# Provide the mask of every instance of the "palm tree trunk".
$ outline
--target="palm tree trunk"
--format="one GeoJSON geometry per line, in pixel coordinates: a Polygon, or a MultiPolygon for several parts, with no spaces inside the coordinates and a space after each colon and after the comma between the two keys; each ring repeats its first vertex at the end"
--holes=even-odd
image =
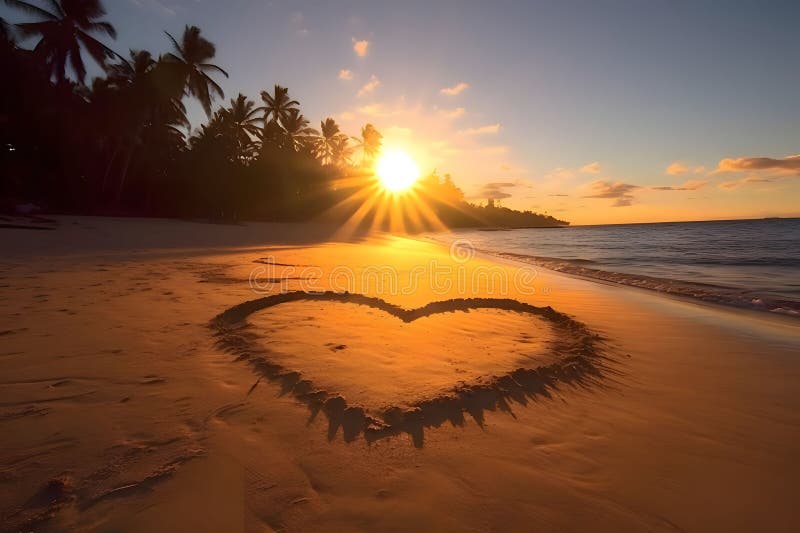
{"type": "Polygon", "coordinates": [[[129,168],[130,164],[135,148],[135,144],[132,143],[127,152],[124,163],[122,168],[118,185],[115,197],[115,203],[119,204],[129,168]]]}
{"type": "Polygon", "coordinates": [[[101,186],[101,194],[105,193],[109,177],[115,161],[120,150],[121,142],[117,142],[109,160],[104,173],[101,186]]]}
{"type": "Polygon", "coordinates": [[[129,148],[125,158],[118,185],[115,198],[117,205],[120,201],[125,182],[129,168],[136,146],[137,140],[139,139],[143,126],[139,125],[132,136],[129,148]]]}

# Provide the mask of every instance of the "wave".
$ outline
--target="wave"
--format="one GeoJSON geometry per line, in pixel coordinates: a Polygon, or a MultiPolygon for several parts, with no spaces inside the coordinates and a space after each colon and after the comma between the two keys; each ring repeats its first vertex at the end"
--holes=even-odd
{"type": "Polygon", "coordinates": [[[552,270],[591,279],[646,289],[677,296],[699,300],[705,302],[769,312],[791,316],[800,317],[800,302],[792,300],[768,296],[752,291],[721,285],[655,277],[643,275],[609,271],[583,265],[597,264],[593,261],[581,259],[567,259],[485,250],[481,251],[500,257],[524,262],[552,270]]]}

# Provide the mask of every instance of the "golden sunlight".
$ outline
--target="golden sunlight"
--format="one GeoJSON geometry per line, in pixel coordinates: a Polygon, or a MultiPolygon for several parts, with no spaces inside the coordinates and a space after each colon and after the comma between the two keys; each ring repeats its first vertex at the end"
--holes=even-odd
{"type": "Polygon", "coordinates": [[[376,167],[376,173],[382,185],[387,191],[394,192],[400,192],[410,188],[419,177],[419,170],[415,162],[406,152],[398,150],[394,150],[385,152],[378,161],[376,167]]]}

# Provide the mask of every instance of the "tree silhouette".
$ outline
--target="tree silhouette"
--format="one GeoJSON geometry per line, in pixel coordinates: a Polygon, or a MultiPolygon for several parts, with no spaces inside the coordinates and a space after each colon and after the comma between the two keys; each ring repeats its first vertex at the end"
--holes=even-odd
{"type": "Polygon", "coordinates": [[[218,110],[220,125],[224,133],[230,136],[236,147],[236,157],[247,161],[253,157],[258,147],[255,141],[259,137],[261,129],[258,125],[262,120],[261,115],[263,108],[255,108],[255,103],[240,93],[237,98],[230,101],[230,107],[218,110]]]}
{"type": "Polygon", "coordinates": [[[340,128],[333,118],[330,117],[321,122],[320,136],[317,149],[317,155],[323,165],[338,165],[342,163],[349,157],[348,148],[349,139],[345,134],[341,133],[340,128]]]}
{"type": "Polygon", "coordinates": [[[264,123],[271,121],[283,121],[288,118],[291,111],[299,106],[299,102],[295,100],[290,99],[288,93],[288,89],[276,84],[274,87],[273,95],[266,91],[261,91],[261,97],[264,103],[264,123]]]}
{"type": "MultiPolygon", "coordinates": [[[[0,207],[7,208],[31,201],[56,212],[196,217],[230,221],[249,219],[289,221],[324,216],[331,222],[344,222],[352,215],[350,198],[362,198],[376,184],[370,165],[381,152],[383,135],[372,124],[363,126],[359,140],[346,136],[332,117],[321,121],[319,132],[311,128],[299,105],[286,88],[276,84],[271,92],[261,91],[262,108],[241,92],[226,105],[212,109],[214,99],[223,97],[222,89],[211,76],[216,73],[228,74],[212,63],[216,49],[195,26],[186,26],[180,41],[168,34],[173,50],[160,56],[145,50],[133,50],[125,57],[115,54],[88,34],[99,31],[114,36],[113,27],[100,19],[105,13],[99,0],[41,0],[47,9],[20,0],[4,0],[8,5],[23,9],[42,20],[18,25],[21,36],[39,36],[32,51],[15,42],[15,30],[0,19],[0,66],[5,76],[0,91],[0,207]],[[208,119],[187,139],[186,97],[198,99],[208,119]],[[82,81],[86,72],[80,55],[84,49],[105,68],[88,88],[82,81]],[[356,145],[362,150],[362,169],[349,168],[356,145]],[[81,84],[66,77],[67,65],[73,69],[81,84]]],[[[551,217],[499,207],[488,208],[470,204],[449,176],[440,177],[434,173],[417,181],[414,201],[424,201],[431,212],[448,226],[518,226],[557,225],[561,223],[551,217]]],[[[374,211],[364,221],[379,214],[374,211]]]]}
{"type": "Polygon", "coordinates": [[[131,50],[130,61],[122,58],[116,63],[109,65],[106,79],[96,81],[94,88],[96,101],[103,101],[104,93],[108,105],[104,111],[114,117],[112,126],[119,133],[114,150],[111,155],[103,180],[103,190],[115,161],[122,151],[125,155],[121,167],[115,196],[118,201],[121,196],[133,155],[137,148],[149,141],[159,140],[163,144],[183,143],[184,138],[180,127],[188,126],[185,107],[181,101],[184,81],[177,75],[173,64],[153,60],[151,52],[131,50]]]}
{"type": "Polygon", "coordinates": [[[117,31],[109,22],[96,20],[107,14],[100,0],[49,0],[51,11],[22,0],[4,0],[7,5],[23,10],[41,19],[40,21],[17,24],[18,31],[24,37],[39,37],[40,39],[34,49],[35,54],[44,60],[48,67],[50,74],[59,82],[64,82],[66,78],[66,66],[68,61],[79,81],[83,83],[85,79],[86,69],[81,53],[83,47],[95,61],[104,66],[108,58],[112,58],[117,55],[108,47],[89,34],[95,32],[102,32],[115,39],[117,31]]]}
{"type": "Polygon", "coordinates": [[[297,152],[307,148],[313,149],[314,137],[318,136],[318,132],[312,128],[308,127],[309,122],[302,114],[299,109],[292,108],[281,122],[282,126],[283,143],[283,147],[297,152]]]}
{"type": "Polygon", "coordinates": [[[362,135],[361,146],[363,153],[362,165],[366,165],[374,161],[382,146],[382,136],[372,124],[366,124],[362,130],[362,135]]]}
{"type": "Polygon", "coordinates": [[[168,53],[164,55],[164,60],[175,65],[185,80],[187,93],[196,98],[201,104],[207,115],[211,116],[211,105],[215,95],[224,98],[224,93],[221,87],[209,76],[207,72],[219,72],[227,78],[229,74],[220,67],[209,62],[217,54],[214,44],[202,37],[200,29],[194,26],[186,26],[180,44],[170,33],[165,32],[173,44],[174,53],[168,53]]]}

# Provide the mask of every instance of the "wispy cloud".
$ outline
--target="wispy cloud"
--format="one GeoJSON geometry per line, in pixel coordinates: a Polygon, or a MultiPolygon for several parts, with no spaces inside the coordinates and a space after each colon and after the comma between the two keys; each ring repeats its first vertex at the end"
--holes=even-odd
{"type": "Polygon", "coordinates": [[[362,96],[369,93],[373,92],[381,83],[377,76],[373,74],[368,82],[361,87],[357,94],[358,96],[362,96]]]}
{"type": "Polygon", "coordinates": [[[291,13],[290,20],[290,24],[294,27],[297,34],[303,36],[308,34],[309,30],[307,27],[303,13],[299,11],[291,13]]]}
{"type": "Polygon", "coordinates": [[[481,135],[494,134],[498,133],[501,127],[500,123],[493,124],[479,127],[464,129],[461,133],[468,135],[481,135]]]}
{"type": "Polygon", "coordinates": [[[131,3],[140,7],[153,9],[159,12],[164,15],[170,16],[175,16],[176,12],[174,8],[166,3],[160,0],[131,0],[131,3]]]}
{"type": "Polygon", "coordinates": [[[385,129],[385,133],[392,135],[403,136],[410,136],[413,132],[412,128],[397,125],[393,125],[385,129]]]}
{"type": "Polygon", "coordinates": [[[359,57],[364,57],[367,55],[370,42],[366,40],[358,40],[354,38],[352,39],[353,45],[353,49],[359,57]]]}
{"type": "Polygon", "coordinates": [[[458,108],[448,110],[448,109],[441,110],[440,113],[443,117],[450,119],[454,119],[463,116],[466,112],[465,108],[461,107],[456,107],[458,108]]]}
{"type": "Polygon", "coordinates": [[[740,173],[747,173],[742,178],[719,183],[718,188],[730,191],[746,185],[778,182],[790,178],[800,177],[800,154],[796,155],[790,155],[783,158],[756,157],[725,158],[720,160],[717,167],[711,174],[740,173]]]}
{"type": "Polygon", "coordinates": [[[361,114],[372,117],[386,117],[391,115],[393,113],[391,111],[387,111],[383,105],[379,103],[374,103],[359,107],[357,110],[361,114]]]}
{"type": "Polygon", "coordinates": [[[474,198],[497,200],[509,198],[513,195],[505,190],[505,189],[516,187],[517,184],[510,182],[491,182],[482,186],[473,197],[474,198]]]}
{"type": "Polygon", "coordinates": [[[585,165],[580,168],[580,172],[585,173],[594,174],[598,174],[601,172],[600,163],[596,161],[595,162],[589,163],[585,165]]]}
{"type": "Polygon", "coordinates": [[[770,170],[787,172],[792,173],[800,173],[800,155],[790,155],[780,159],[765,157],[752,157],[730,158],[722,159],[719,163],[715,173],[748,171],[761,171],[770,170]]]}
{"type": "Polygon", "coordinates": [[[674,162],[666,168],[665,173],[669,175],[679,175],[684,174],[688,172],[688,166],[680,162],[674,162]]]}
{"type": "Polygon", "coordinates": [[[776,177],[768,177],[748,176],[741,179],[719,183],[719,188],[725,190],[733,190],[745,185],[754,184],[772,183],[780,179],[776,177]]]}
{"type": "Polygon", "coordinates": [[[704,187],[708,184],[708,181],[702,180],[687,180],[683,185],[675,187],[676,186],[660,186],[652,187],[653,190],[666,191],[692,191],[700,189],[704,187]]]}
{"type": "MultiPolygon", "coordinates": [[[[384,146],[405,149],[425,172],[435,169],[453,174],[468,193],[473,192],[483,181],[513,181],[527,178],[530,171],[515,158],[514,150],[500,141],[499,135],[463,134],[466,127],[484,126],[488,123],[461,124],[464,118],[454,120],[446,119],[441,112],[452,110],[455,106],[444,109],[417,101],[409,101],[402,97],[387,100],[382,98],[383,86],[362,97],[355,105],[341,110],[337,117],[343,131],[357,135],[365,123],[371,123],[384,134],[384,146]],[[404,135],[405,130],[392,127],[413,128],[412,136],[404,135]]],[[[356,70],[354,81],[360,77],[356,70]]]]}
{"type": "Polygon", "coordinates": [[[636,185],[623,183],[619,181],[613,182],[606,180],[598,180],[589,184],[594,194],[585,195],[584,198],[593,198],[614,199],[613,207],[619,207],[630,206],[635,200],[633,193],[642,188],[636,185]]]}
{"type": "Polygon", "coordinates": [[[697,174],[703,174],[706,170],[705,166],[701,165],[691,167],[684,163],[679,161],[671,163],[665,170],[666,175],[674,175],[672,176],[682,175],[690,173],[697,174]]]}
{"type": "Polygon", "coordinates": [[[446,87],[441,89],[439,93],[449,96],[454,96],[459,94],[471,86],[465,82],[460,82],[455,85],[451,87],[446,87]]]}
{"type": "Polygon", "coordinates": [[[480,153],[486,155],[501,155],[506,154],[510,152],[510,147],[506,145],[496,145],[494,146],[489,146],[481,147],[479,150],[480,153]]]}
{"type": "Polygon", "coordinates": [[[338,79],[343,80],[352,80],[353,76],[353,72],[351,70],[345,69],[341,69],[338,75],[338,79]]]}
{"type": "Polygon", "coordinates": [[[545,177],[543,178],[551,180],[553,179],[558,180],[563,180],[572,178],[576,175],[572,170],[562,167],[558,167],[543,176],[545,177]]]}

